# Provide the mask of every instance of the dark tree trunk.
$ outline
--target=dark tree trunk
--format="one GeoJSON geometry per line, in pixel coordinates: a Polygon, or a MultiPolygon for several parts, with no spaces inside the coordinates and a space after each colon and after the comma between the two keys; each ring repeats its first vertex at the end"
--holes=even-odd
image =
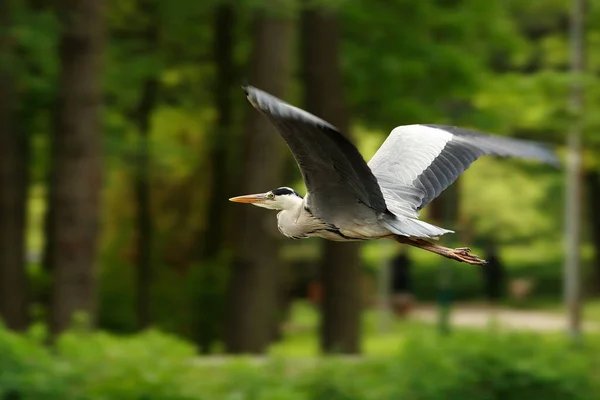
{"type": "Polygon", "coordinates": [[[104,33],[103,0],[62,0],[59,7],[62,30],[59,52],[60,63],[59,86],[54,137],[52,162],[54,182],[50,203],[52,216],[49,229],[52,250],[50,263],[53,267],[53,280],[50,327],[55,335],[68,327],[74,314],[81,311],[87,313],[92,324],[95,316],[95,268],[99,219],[99,206],[101,183],[101,140],[100,117],[101,92],[100,85],[101,61],[104,33]]]}
{"type": "Polygon", "coordinates": [[[596,170],[586,171],[585,178],[588,193],[589,215],[591,237],[595,253],[594,266],[594,277],[595,281],[593,289],[595,293],[600,293],[600,171],[596,170]]]}
{"type": "MultiPolygon", "coordinates": [[[[135,200],[137,207],[137,244],[136,309],[139,329],[147,328],[152,322],[150,306],[151,302],[152,268],[152,249],[153,225],[151,209],[151,200],[149,162],[149,141],[151,116],[156,105],[159,87],[157,77],[152,75],[145,80],[142,87],[139,104],[136,115],[136,123],[139,135],[139,142],[135,180],[135,200]]],[[[156,5],[155,0],[140,0],[140,10],[148,17],[147,28],[143,31],[140,39],[143,43],[144,51],[150,54],[155,53],[158,42],[158,22],[156,16],[156,5]]]]}
{"type": "Polygon", "coordinates": [[[6,0],[0,3],[0,317],[9,328],[16,330],[23,330],[28,326],[27,305],[27,283],[25,265],[25,233],[26,195],[28,184],[26,135],[18,131],[13,124],[15,97],[12,83],[14,78],[11,72],[15,70],[12,55],[12,38],[8,35],[10,11],[6,0]]]}
{"type": "MultiPolygon", "coordinates": [[[[235,353],[261,353],[265,351],[272,337],[272,326],[278,312],[276,308],[280,262],[279,253],[280,234],[277,230],[275,214],[254,206],[240,206],[235,209],[237,234],[234,246],[234,257],[233,274],[228,296],[228,317],[226,335],[226,343],[229,351],[235,353]]],[[[291,20],[259,14],[254,21],[253,42],[253,51],[251,59],[250,83],[275,95],[284,97],[290,77],[293,24],[291,20]]],[[[245,127],[245,152],[242,176],[239,182],[239,193],[250,193],[279,187],[285,151],[283,142],[271,124],[248,103],[245,127]]]]}
{"type": "MultiPolygon", "coordinates": [[[[362,297],[360,286],[360,264],[359,253],[360,245],[356,243],[338,243],[324,241],[324,252],[321,268],[323,291],[321,331],[321,348],[323,352],[356,353],[360,352],[360,320],[362,297]]],[[[303,63],[303,71],[306,90],[306,108],[312,113],[328,121],[347,134],[349,130],[349,116],[345,106],[339,62],[340,30],[336,15],[328,12],[310,9],[303,12],[302,21],[303,63]]]]}
{"type": "Polygon", "coordinates": [[[151,113],[155,106],[158,88],[157,78],[149,78],[143,85],[137,124],[140,138],[137,161],[138,161],[135,186],[137,210],[137,253],[136,302],[138,325],[141,330],[151,325],[151,318],[150,303],[152,279],[152,257],[151,253],[153,225],[152,221],[149,164],[149,141],[151,113]]]}
{"type": "MultiPolygon", "coordinates": [[[[225,224],[228,220],[226,213],[226,209],[229,187],[228,170],[228,148],[232,145],[233,113],[232,90],[235,85],[236,70],[233,57],[235,13],[232,3],[224,3],[216,7],[213,46],[213,54],[217,75],[213,89],[215,106],[218,113],[215,132],[212,136],[210,166],[212,174],[208,210],[208,229],[204,236],[203,251],[203,258],[211,259],[219,254],[224,240],[225,224]]],[[[239,90],[239,84],[235,89],[239,90]]]]}
{"type": "Polygon", "coordinates": [[[227,235],[234,228],[231,223],[231,208],[227,208],[227,199],[235,193],[230,193],[231,171],[229,164],[232,148],[237,149],[233,131],[233,89],[240,98],[234,55],[235,10],[232,2],[226,2],[217,6],[214,12],[213,41],[213,58],[216,70],[216,78],[212,89],[217,116],[214,132],[210,136],[210,170],[211,174],[206,228],[200,238],[200,264],[202,280],[196,298],[197,310],[195,314],[194,337],[201,351],[205,353],[209,352],[213,343],[222,337],[223,319],[223,293],[218,290],[211,290],[215,285],[225,266],[220,262],[216,261],[228,244],[227,235]]]}

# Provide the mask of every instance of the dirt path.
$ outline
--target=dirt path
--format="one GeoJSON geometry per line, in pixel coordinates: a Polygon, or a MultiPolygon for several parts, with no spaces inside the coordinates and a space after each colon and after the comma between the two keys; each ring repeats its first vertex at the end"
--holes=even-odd
{"type": "MultiPolygon", "coordinates": [[[[492,323],[509,329],[539,331],[557,331],[564,330],[566,326],[566,319],[564,316],[548,312],[534,311],[523,311],[507,309],[497,309],[493,311],[483,308],[475,308],[460,306],[455,306],[451,312],[451,320],[453,325],[468,327],[484,327],[492,323]]],[[[432,306],[421,306],[412,311],[411,318],[426,322],[437,322],[438,318],[438,310],[432,306]]],[[[597,323],[587,322],[583,324],[585,330],[598,330],[599,326],[597,323]]]]}

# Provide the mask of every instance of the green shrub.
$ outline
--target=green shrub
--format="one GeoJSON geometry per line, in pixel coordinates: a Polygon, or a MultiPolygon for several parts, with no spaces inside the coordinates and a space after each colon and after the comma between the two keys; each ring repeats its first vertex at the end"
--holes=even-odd
{"type": "Polygon", "coordinates": [[[310,373],[311,377],[303,387],[307,389],[306,399],[315,400],[329,399],[342,400],[430,400],[455,399],[484,400],[549,399],[591,400],[598,398],[599,388],[594,378],[597,368],[594,351],[581,352],[566,350],[564,341],[545,340],[535,336],[498,334],[489,336],[479,333],[461,333],[444,339],[428,334],[414,335],[406,341],[404,349],[396,358],[374,360],[353,364],[323,365],[310,373]]]}
{"type": "Polygon", "coordinates": [[[188,393],[189,384],[184,377],[196,352],[193,347],[180,340],[165,334],[154,331],[150,331],[128,337],[119,337],[103,333],[89,333],[81,332],[64,334],[56,345],[56,361],[66,366],[64,375],[70,390],[70,398],[76,399],[83,398],[91,400],[109,399],[130,400],[155,399],[165,399],[180,400],[197,398],[188,393]]]}
{"type": "Polygon", "coordinates": [[[360,359],[329,358],[302,360],[286,359],[246,360],[242,358],[209,360],[198,358],[193,347],[179,339],[154,331],[126,337],[119,337],[102,333],[71,332],[61,336],[52,352],[31,335],[21,336],[0,329],[0,399],[95,400],[329,400],[517,400],[521,399],[582,400],[596,400],[600,392],[598,352],[600,341],[592,340],[581,350],[570,349],[564,339],[555,337],[493,332],[457,332],[447,337],[439,337],[428,327],[411,327],[400,353],[380,358],[360,359]]]}
{"type": "Polygon", "coordinates": [[[60,399],[65,392],[64,380],[62,378],[61,367],[42,344],[40,340],[31,336],[19,335],[9,332],[0,324],[0,399],[18,399],[22,400],[29,399],[41,400],[50,399],[60,399]]]}
{"type": "Polygon", "coordinates": [[[403,395],[407,398],[430,399],[535,399],[594,399],[598,397],[593,376],[596,367],[595,352],[589,348],[587,353],[568,349],[566,341],[525,334],[500,334],[462,333],[446,340],[433,340],[431,336],[421,336],[410,339],[405,350],[400,357],[400,365],[405,365],[403,376],[403,395]]]}

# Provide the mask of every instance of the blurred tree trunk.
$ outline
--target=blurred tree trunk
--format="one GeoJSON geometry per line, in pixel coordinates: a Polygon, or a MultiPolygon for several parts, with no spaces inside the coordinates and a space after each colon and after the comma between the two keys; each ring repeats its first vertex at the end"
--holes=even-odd
{"type": "Polygon", "coordinates": [[[224,264],[217,261],[228,242],[226,237],[227,233],[232,231],[230,209],[226,200],[230,197],[231,170],[228,163],[232,148],[236,148],[237,142],[233,135],[233,90],[235,86],[237,96],[241,97],[239,85],[235,85],[237,76],[234,55],[234,38],[236,18],[233,2],[225,2],[216,6],[214,13],[213,40],[213,58],[216,70],[216,79],[213,86],[214,103],[217,113],[215,128],[210,138],[210,180],[207,224],[200,238],[200,264],[202,280],[196,297],[197,311],[195,315],[194,338],[202,352],[207,353],[214,342],[220,338],[223,321],[223,293],[217,289],[219,277],[223,272],[224,264]]]}
{"type": "Polygon", "coordinates": [[[27,305],[27,280],[25,266],[25,223],[28,180],[26,135],[21,132],[13,125],[15,101],[13,83],[14,77],[11,72],[15,70],[12,38],[9,34],[10,12],[8,1],[0,1],[0,318],[10,329],[23,330],[28,326],[27,305]]]}
{"type": "Polygon", "coordinates": [[[203,258],[212,259],[219,254],[223,244],[226,219],[226,199],[228,195],[228,147],[234,144],[231,140],[233,125],[233,113],[232,90],[236,76],[236,70],[233,56],[234,44],[235,12],[233,4],[228,2],[216,6],[214,22],[213,55],[217,74],[213,89],[215,106],[217,111],[216,129],[212,136],[210,167],[212,175],[211,181],[207,229],[204,236],[203,251],[203,258]]]}
{"type": "MultiPolygon", "coordinates": [[[[276,227],[275,213],[247,205],[236,207],[236,236],[234,246],[234,257],[233,274],[228,296],[228,318],[226,330],[226,343],[229,351],[235,353],[261,353],[265,351],[272,337],[273,322],[277,316],[277,295],[281,264],[279,254],[280,235],[276,227]]],[[[290,80],[293,24],[290,19],[259,14],[255,18],[253,30],[253,50],[250,63],[250,83],[283,98],[290,80]]],[[[243,171],[239,184],[239,194],[271,189],[280,186],[281,171],[284,164],[284,143],[268,120],[248,104],[246,121],[244,129],[245,139],[243,171]]]]}
{"type": "Polygon", "coordinates": [[[594,247],[595,254],[594,267],[595,278],[594,291],[596,293],[600,293],[600,171],[596,170],[590,170],[585,173],[585,179],[588,192],[590,220],[590,226],[592,242],[594,247]]]}
{"type": "Polygon", "coordinates": [[[59,12],[62,29],[59,51],[60,67],[58,96],[53,147],[52,164],[54,179],[50,202],[52,217],[49,228],[52,250],[50,263],[54,270],[51,306],[50,329],[55,335],[69,326],[74,313],[81,311],[88,313],[93,324],[95,309],[95,268],[99,218],[99,206],[101,183],[101,131],[100,127],[101,83],[101,63],[104,34],[103,1],[64,0],[59,3],[59,12]]]}
{"type": "MultiPolygon", "coordinates": [[[[324,251],[321,267],[323,291],[321,333],[321,348],[323,352],[360,353],[360,318],[362,303],[362,293],[360,289],[360,245],[356,243],[339,243],[327,241],[323,243],[324,251]]],[[[339,62],[340,30],[336,14],[310,9],[303,12],[302,19],[303,69],[306,92],[306,108],[312,113],[326,120],[347,134],[349,130],[349,115],[344,103],[341,72],[339,62]]]]}
{"type": "MultiPolygon", "coordinates": [[[[150,178],[149,169],[149,138],[151,127],[151,116],[156,105],[159,87],[158,81],[155,74],[151,74],[143,83],[138,107],[136,115],[136,123],[139,135],[139,144],[137,156],[137,166],[135,178],[135,200],[137,207],[137,264],[136,287],[136,308],[138,327],[143,330],[151,324],[151,311],[152,259],[152,238],[153,228],[151,208],[150,178]]],[[[152,54],[156,51],[156,47],[158,43],[158,22],[156,16],[156,0],[140,0],[140,12],[146,15],[147,19],[146,26],[141,35],[141,42],[145,53],[152,54]]]]}

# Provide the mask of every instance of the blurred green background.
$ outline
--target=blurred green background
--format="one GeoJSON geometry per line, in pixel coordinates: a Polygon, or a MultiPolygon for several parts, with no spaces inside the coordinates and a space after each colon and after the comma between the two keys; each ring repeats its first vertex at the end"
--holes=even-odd
{"type": "Polygon", "coordinates": [[[585,0],[583,113],[569,109],[572,83],[569,37],[571,2],[566,0],[202,0],[0,0],[0,318],[0,399],[526,399],[596,399],[600,397],[600,153],[600,24],[600,0],[585,0]],[[350,136],[367,161],[395,126],[417,123],[446,124],[553,144],[565,162],[567,135],[576,124],[582,131],[582,183],[581,288],[584,340],[575,349],[567,336],[563,297],[565,170],[514,160],[480,159],[452,186],[422,212],[422,219],[457,231],[440,242],[451,247],[471,246],[483,258],[496,252],[503,271],[498,297],[490,298],[481,268],[450,262],[428,253],[382,241],[358,244],[287,240],[277,232],[275,213],[226,201],[229,197],[287,186],[305,192],[296,164],[280,137],[246,100],[240,85],[254,85],[328,120],[350,136]],[[391,285],[392,261],[401,253],[410,259],[410,297],[399,300],[391,285]]]}

